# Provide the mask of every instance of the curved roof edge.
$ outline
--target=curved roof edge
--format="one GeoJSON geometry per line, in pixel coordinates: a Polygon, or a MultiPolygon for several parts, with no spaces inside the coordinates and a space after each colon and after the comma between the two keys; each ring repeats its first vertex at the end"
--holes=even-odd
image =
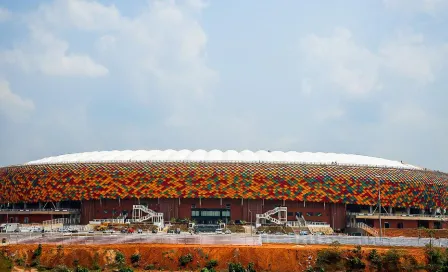
{"type": "Polygon", "coordinates": [[[114,162],[155,162],[159,161],[186,162],[258,162],[317,164],[331,164],[398,168],[422,170],[423,168],[401,162],[374,157],[348,154],[327,153],[317,152],[318,153],[289,151],[290,152],[260,150],[255,152],[246,150],[240,152],[233,150],[229,150],[225,151],[217,150],[206,151],[201,149],[192,151],[190,150],[169,150],[141,150],[133,151],[129,150],[121,151],[100,151],[69,154],[45,158],[28,162],[24,165],[54,164],[75,163],[91,163],[114,162]]]}

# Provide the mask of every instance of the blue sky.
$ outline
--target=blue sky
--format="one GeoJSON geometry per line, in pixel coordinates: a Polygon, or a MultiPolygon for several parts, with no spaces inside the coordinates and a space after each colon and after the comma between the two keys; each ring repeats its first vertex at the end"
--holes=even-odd
{"type": "Polygon", "coordinates": [[[10,165],[55,155],[96,150],[155,149],[212,149],[308,151],[351,153],[399,160],[437,170],[447,171],[448,99],[447,87],[448,39],[448,0],[407,0],[349,1],[339,2],[317,1],[91,1],[60,0],[56,1],[0,1],[0,165],[10,165]]]}

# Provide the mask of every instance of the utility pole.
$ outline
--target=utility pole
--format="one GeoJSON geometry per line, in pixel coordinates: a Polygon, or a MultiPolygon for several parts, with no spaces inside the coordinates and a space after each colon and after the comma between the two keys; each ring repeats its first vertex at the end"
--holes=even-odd
{"type": "Polygon", "coordinates": [[[251,233],[251,237],[253,235],[253,231],[252,218],[252,212],[253,211],[249,210],[248,211],[250,215],[250,223],[251,233]]]}
{"type": "Polygon", "coordinates": [[[379,176],[378,183],[378,199],[379,215],[379,220],[380,234],[380,238],[382,238],[382,229],[381,212],[381,180],[379,176]]]}

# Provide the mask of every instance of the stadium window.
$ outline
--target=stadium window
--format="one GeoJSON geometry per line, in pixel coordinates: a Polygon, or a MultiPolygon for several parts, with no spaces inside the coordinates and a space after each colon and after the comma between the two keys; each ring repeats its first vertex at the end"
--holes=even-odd
{"type": "Polygon", "coordinates": [[[30,223],[29,222],[29,217],[25,217],[24,220],[24,224],[30,223]]]}
{"type": "Polygon", "coordinates": [[[403,224],[404,223],[400,222],[397,224],[397,228],[402,229],[403,228],[403,224]]]}
{"type": "Polygon", "coordinates": [[[231,204],[226,204],[226,209],[230,209],[231,208],[231,204]]]}
{"type": "Polygon", "coordinates": [[[288,211],[287,216],[293,216],[293,212],[289,212],[288,211]]]}
{"type": "Polygon", "coordinates": [[[106,215],[108,212],[107,210],[103,210],[103,211],[106,215]]]}
{"type": "Polygon", "coordinates": [[[201,211],[201,216],[212,217],[220,217],[220,211],[201,211]]]}
{"type": "Polygon", "coordinates": [[[388,228],[386,229],[390,228],[390,224],[387,222],[385,222],[384,228],[388,228]]]}
{"type": "Polygon", "coordinates": [[[306,216],[313,216],[313,212],[306,212],[306,216]]]}
{"type": "Polygon", "coordinates": [[[230,211],[222,211],[222,216],[225,217],[230,217],[230,211]]]}
{"type": "Polygon", "coordinates": [[[317,212],[316,211],[315,216],[322,216],[322,213],[321,212],[317,212]]]}
{"type": "Polygon", "coordinates": [[[196,208],[196,206],[197,205],[193,204],[192,203],[191,208],[196,208]]]}
{"type": "Polygon", "coordinates": [[[192,216],[200,216],[199,212],[200,213],[201,212],[197,211],[192,211],[192,216]]]}

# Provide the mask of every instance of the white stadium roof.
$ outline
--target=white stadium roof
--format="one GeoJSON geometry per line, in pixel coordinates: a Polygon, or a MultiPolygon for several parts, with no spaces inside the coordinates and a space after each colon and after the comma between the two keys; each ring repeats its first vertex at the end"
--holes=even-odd
{"type": "Polygon", "coordinates": [[[121,151],[103,151],[79,153],[56,156],[33,161],[26,163],[27,165],[44,164],[73,163],[100,162],[119,162],[173,161],[196,162],[200,161],[227,162],[231,161],[248,162],[278,162],[293,163],[330,164],[334,163],[348,165],[358,165],[388,167],[415,169],[420,169],[422,168],[396,161],[379,158],[357,155],[329,153],[317,153],[288,151],[290,152],[260,150],[255,152],[246,150],[240,152],[233,150],[222,151],[218,150],[204,151],[206,150],[169,150],[141,150],[133,151],[129,150],[121,151]]]}

